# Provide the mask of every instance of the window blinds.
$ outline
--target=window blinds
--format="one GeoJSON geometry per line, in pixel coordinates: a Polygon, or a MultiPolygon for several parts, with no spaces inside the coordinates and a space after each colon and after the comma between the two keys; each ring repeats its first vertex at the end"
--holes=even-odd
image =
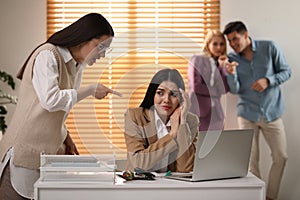
{"type": "Polygon", "coordinates": [[[219,0],[189,0],[185,1],[175,0],[95,0],[88,1],[77,0],[47,0],[47,31],[48,37],[55,32],[65,27],[87,13],[94,12],[100,13],[109,20],[115,31],[115,36],[112,44],[113,50],[106,58],[99,61],[93,66],[88,66],[83,73],[82,87],[97,81],[123,94],[122,98],[112,95],[100,100],[96,100],[91,97],[80,102],[73,108],[66,123],[71,135],[81,154],[108,154],[115,153],[118,158],[126,158],[126,147],[124,137],[124,113],[128,107],[138,107],[142,101],[149,82],[154,74],[161,68],[177,68],[184,77],[187,91],[187,72],[188,60],[193,54],[201,52],[204,37],[208,29],[219,29],[220,23],[220,9],[219,0]]]}

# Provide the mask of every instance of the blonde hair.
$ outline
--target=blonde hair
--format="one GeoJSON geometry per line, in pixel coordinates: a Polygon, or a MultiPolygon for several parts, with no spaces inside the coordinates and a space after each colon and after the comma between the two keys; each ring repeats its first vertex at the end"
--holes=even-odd
{"type": "Polygon", "coordinates": [[[223,55],[226,55],[227,51],[227,49],[226,40],[224,35],[221,31],[217,30],[208,30],[207,34],[206,35],[204,40],[204,44],[203,51],[206,56],[210,56],[211,57],[213,56],[209,49],[209,47],[208,47],[210,42],[211,42],[213,37],[220,37],[224,39],[225,43],[225,49],[223,53],[223,55]]]}

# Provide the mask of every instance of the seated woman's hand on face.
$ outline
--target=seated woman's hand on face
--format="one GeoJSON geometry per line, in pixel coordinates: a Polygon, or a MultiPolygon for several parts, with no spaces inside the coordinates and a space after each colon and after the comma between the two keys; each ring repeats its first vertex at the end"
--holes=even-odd
{"type": "Polygon", "coordinates": [[[180,103],[181,102],[179,107],[174,111],[170,117],[171,127],[170,135],[175,138],[177,135],[177,134],[180,124],[185,124],[186,122],[186,118],[189,111],[190,110],[191,102],[186,92],[180,88],[179,91],[181,92],[178,94],[182,96],[180,97],[179,98],[180,103]]]}
{"type": "Polygon", "coordinates": [[[188,92],[186,92],[180,88],[181,89],[179,89],[182,100],[180,108],[181,109],[181,113],[180,124],[185,124],[186,122],[186,118],[191,106],[191,102],[189,97],[187,93],[188,92]]]}
{"type": "Polygon", "coordinates": [[[169,133],[173,138],[176,138],[178,131],[180,123],[181,112],[181,108],[179,106],[172,114],[170,117],[171,129],[169,133]]]}

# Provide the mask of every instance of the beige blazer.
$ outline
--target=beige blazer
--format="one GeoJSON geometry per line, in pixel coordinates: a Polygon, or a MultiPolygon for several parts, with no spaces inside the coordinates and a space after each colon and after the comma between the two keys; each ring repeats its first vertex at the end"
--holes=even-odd
{"type": "Polygon", "coordinates": [[[195,145],[197,140],[199,125],[199,121],[197,116],[191,113],[188,113],[186,124],[180,125],[178,135],[176,139],[168,134],[158,140],[156,127],[154,119],[154,114],[153,110],[144,109],[140,107],[138,108],[132,108],[127,110],[125,114],[125,139],[127,147],[127,161],[125,170],[132,170],[137,167],[147,170],[152,168],[161,160],[169,154],[169,158],[173,158],[169,163],[168,168],[169,170],[179,172],[187,172],[192,171],[195,151],[195,145]]]}

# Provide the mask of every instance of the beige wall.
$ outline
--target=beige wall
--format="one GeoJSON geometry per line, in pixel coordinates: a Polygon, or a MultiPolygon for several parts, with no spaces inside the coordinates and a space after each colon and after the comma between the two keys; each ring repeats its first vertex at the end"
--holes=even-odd
{"type": "MultiPolygon", "coordinates": [[[[286,107],[286,111],[283,117],[286,125],[289,159],[282,183],[282,189],[280,195],[280,200],[298,200],[300,197],[300,175],[299,171],[300,167],[300,158],[298,154],[300,143],[300,138],[299,129],[297,125],[299,108],[300,90],[296,87],[300,85],[300,79],[296,77],[300,73],[300,69],[297,65],[299,44],[299,36],[300,28],[298,21],[300,14],[297,9],[300,7],[300,1],[296,0],[283,1],[275,0],[221,0],[221,28],[229,21],[239,19],[244,21],[248,26],[250,34],[255,38],[273,39],[281,46],[293,70],[293,77],[286,83],[282,86],[286,107]]],[[[0,67],[10,73],[15,74],[35,46],[46,39],[46,0],[0,0],[0,42],[1,46],[0,51],[0,67]]],[[[227,115],[228,119],[227,127],[236,127],[235,106],[236,98],[230,94],[226,100],[227,115]]],[[[269,151],[264,145],[262,140],[262,163],[263,171],[267,170],[270,164],[269,151]]],[[[8,120],[14,110],[14,106],[9,106],[10,112],[8,120]]]]}
{"type": "MultiPolygon", "coordinates": [[[[14,76],[25,61],[30,52],[41,42],[45,41],[46,37],[46,0],[0,0],[0,47],[0,69],[4,70],[14,76]]],[[[13,113],[14,105],[8,105],[9,112],[7,116],[7,121],[9,121],[13,113]]],[[[17,94],[18,87],[19,81],[15,79],[17,85],[15,91],[11,92],[11,89],[8,87],[3,88],[8,91],[12,94],[17,94]]]]}

